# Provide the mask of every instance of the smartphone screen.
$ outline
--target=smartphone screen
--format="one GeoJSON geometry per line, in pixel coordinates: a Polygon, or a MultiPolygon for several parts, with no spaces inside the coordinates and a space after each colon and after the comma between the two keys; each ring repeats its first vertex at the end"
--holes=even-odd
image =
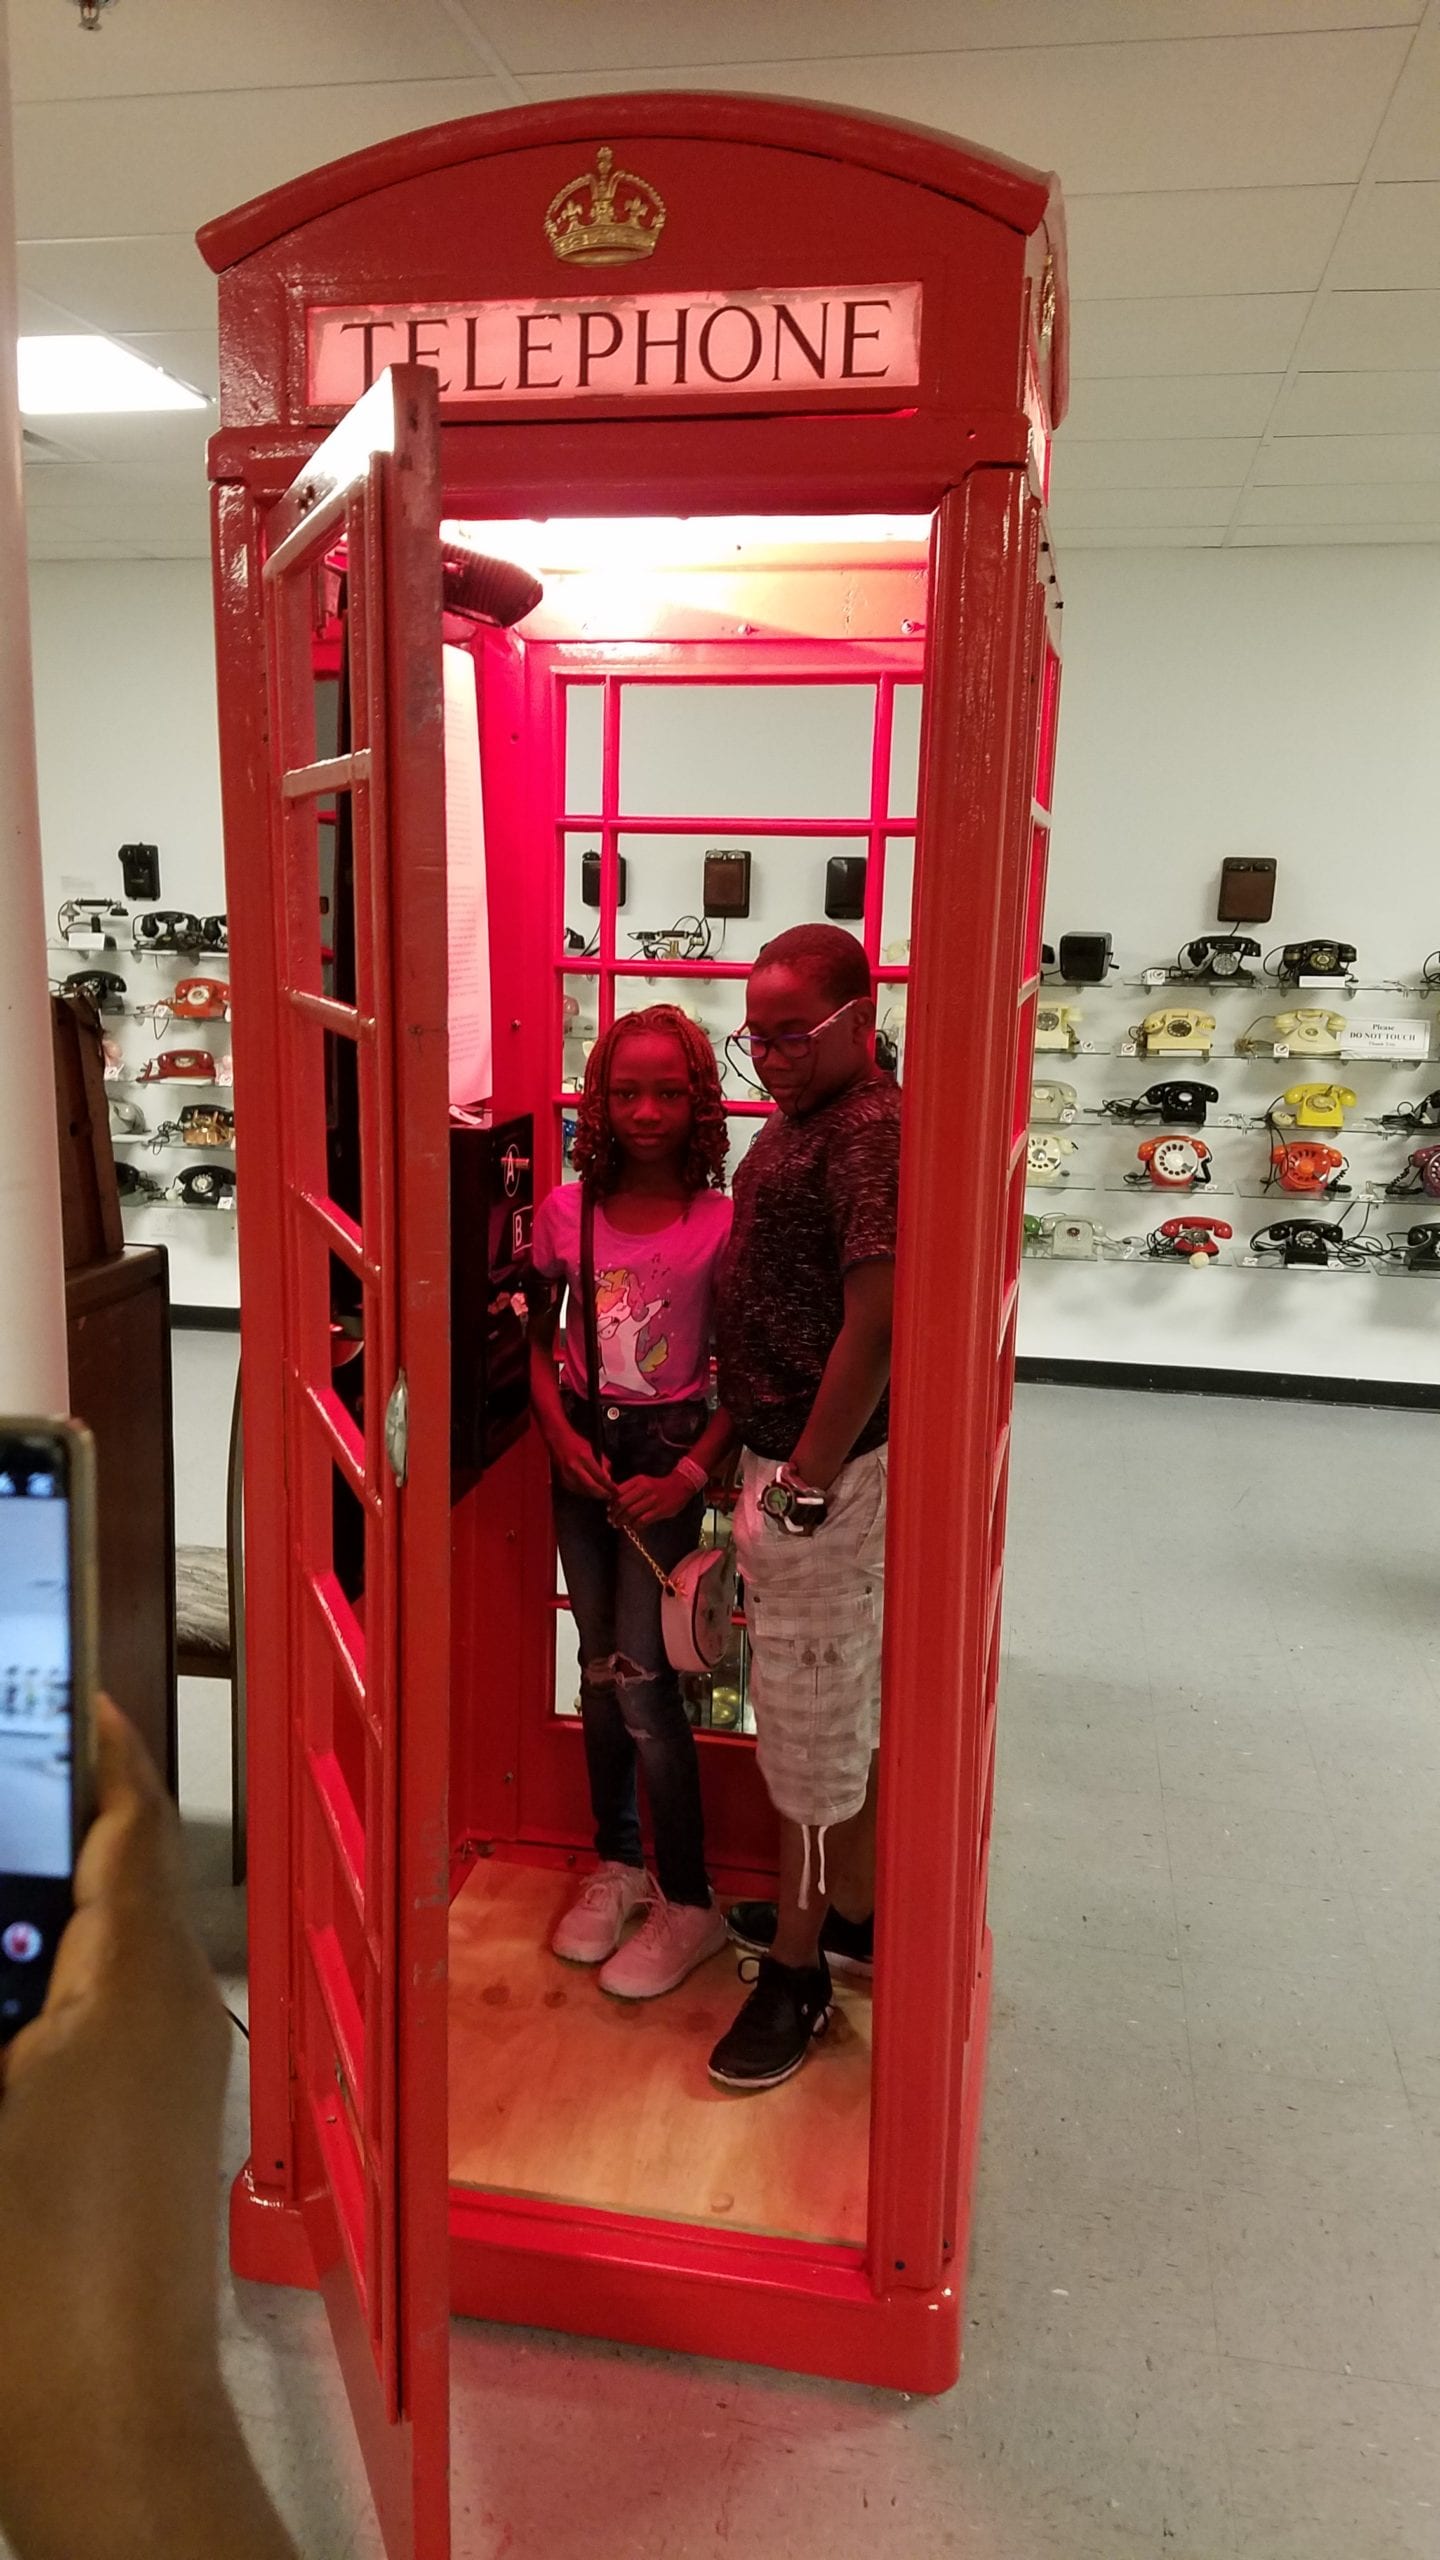
{"type": "Polygon", "coordinates": [[[42,2007],[58,1940],[71,1911],[71,1880],[78,1828],[75,1754],[71,1446],[65,1433],[0,1424],[0,2042],[11,2038],[42,2007]]]}

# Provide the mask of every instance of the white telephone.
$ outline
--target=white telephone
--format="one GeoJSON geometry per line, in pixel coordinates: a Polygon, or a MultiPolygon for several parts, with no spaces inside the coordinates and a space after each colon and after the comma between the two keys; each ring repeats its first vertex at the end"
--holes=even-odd
{"type": "Polygon", "coordinates": [[[1065,1082],[1037,1081],[1032,1086],[1030,1119],[1032,1123],[1045,1124],[1062,1123],[1072,1119],[1079,1105],[1076,1088],[1065,1082]]]}
{"type": "Polygon", "coordinates": [[[1069,1170],[1063,1161],[1066,1155],[1075,1152],[1077,1142],[1071,1138],[1045,1133],[1031,1133],[1027,1146],[1027,1184],[1042,1186],[1058,1185],[1069,1178],[1069,1170]]]}
{"type": "Polygon", "coordinates": [[[1209,1056],[1216,1027],[1214,1016],[1187,1008],[1168,1008],[1149,1013],[1132,1034],[1147,1055],[1176,1054],[1209,1056]]]}

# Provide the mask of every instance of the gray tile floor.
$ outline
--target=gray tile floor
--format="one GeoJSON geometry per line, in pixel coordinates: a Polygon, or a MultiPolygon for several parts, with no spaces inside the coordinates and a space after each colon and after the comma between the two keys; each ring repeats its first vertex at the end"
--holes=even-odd
{"type": "MultiPolygon", "coordinates": [[[[1019,1403],[991,1915],[996,1945],[995,2020],[961,2385],[933,2402],[461,2323],[454,2329],[456,2548],[461,2560],[809,2560],[931,2560],[1438,2560],[1440,2539],[1440,1495],[1429,1416],[1029,1388],[1019,1403]]],[[[226,2282],[227,2367],[247,2428],[310,2560],[375,2560],[378,2547],[314,2301],[226,2282]]],[[[187,1783],[198,1873],[222,1873],[220,1692],[187,1701],[187,1783]]],[[[202,1898],[221,1962],[237,1963],[234,1901],[216,1884],[202,1898]]],[[[243,2051],[238,2050],[229,2153],[244,2156],[243,2051]]]]}

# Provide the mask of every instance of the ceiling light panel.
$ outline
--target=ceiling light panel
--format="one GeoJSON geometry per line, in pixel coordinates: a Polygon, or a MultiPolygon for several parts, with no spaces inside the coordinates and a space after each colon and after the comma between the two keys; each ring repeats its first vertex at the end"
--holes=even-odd
{"type": "Polygon", "coordinates": [[[202,395],[108,338],[92,333],[76,335],[21,336],[17,343],[20,410],[24,415],[45,416],[198,409],[207,405],[202,395]]]}

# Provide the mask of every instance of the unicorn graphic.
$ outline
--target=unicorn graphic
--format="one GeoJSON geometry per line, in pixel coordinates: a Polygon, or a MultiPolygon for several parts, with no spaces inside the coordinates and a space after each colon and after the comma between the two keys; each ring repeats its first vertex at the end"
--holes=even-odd
{"type": "Polygon", "coordinates": [[[661,1316],[667,1301],[658,1289],[658,1262],[646,1276],[628,1266],[617,1266],[596,1274],[596,1310],[603,1385],[637,1398],[657,1398],[656,1374],[664,1368],[670,1349],[666,1333],[651,1334],[655,1320],[661,1316]]]}

